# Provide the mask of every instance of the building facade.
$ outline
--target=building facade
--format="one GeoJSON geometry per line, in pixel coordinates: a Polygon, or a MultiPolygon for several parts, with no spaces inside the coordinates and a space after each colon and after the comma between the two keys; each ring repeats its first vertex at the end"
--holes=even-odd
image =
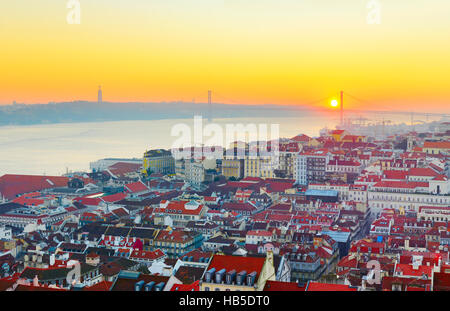
{"type": "Polygon", "coordinates": [[[170,151],[162,149],[154,149],[156,150],[145,151],[143,159],[143,174],[153,173],[170,174],[175,174],[175,161],[170,151]]]}
{"type": "Polygon", "coordinates": [[[242,159],[223,159],[222,162],[222,175],[229,179],[229,178],[233,177],[236,179],[240,179],[244,177],[244,160],[242,159]]]}
{"type": "Polygon", "coordinates": [[[248,177],[271,178],[275,178],[274,170],[278,169],[277,161],[271,156],[262,156],[245,156],[244,163],[244,177],[248,177]]]}
{"type": "Polygon", "coordinates": [[[326,181],[326,174],[327,164],[330,158],[330,154],[327,150],[319,149],[312,152],[302,152],[298,154],[295,160],[294,173],[294,177],[297,184],[303,185],[307,185],[310,183],[322,183],[326,181]]]}

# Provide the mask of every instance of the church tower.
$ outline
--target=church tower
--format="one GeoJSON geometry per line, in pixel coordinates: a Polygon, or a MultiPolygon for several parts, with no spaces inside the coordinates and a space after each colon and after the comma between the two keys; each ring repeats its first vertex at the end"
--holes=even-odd
{"type": "Polygon", "coordinates": [[[407,140],[407,142],[406,151],[411,152],[412,152],[415,145],[414,140],[414,138],[410,135],[408,135],[407,140]]]}

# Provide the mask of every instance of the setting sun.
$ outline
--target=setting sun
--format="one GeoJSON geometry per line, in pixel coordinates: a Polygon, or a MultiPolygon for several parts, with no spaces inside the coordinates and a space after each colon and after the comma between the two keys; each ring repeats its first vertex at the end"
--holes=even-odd
{"type": "Polygon", "coordinates": [[[331,103],[332,108],[333,107],[337,107],[339,104],[337,100],[332,100],[331,103]]]}

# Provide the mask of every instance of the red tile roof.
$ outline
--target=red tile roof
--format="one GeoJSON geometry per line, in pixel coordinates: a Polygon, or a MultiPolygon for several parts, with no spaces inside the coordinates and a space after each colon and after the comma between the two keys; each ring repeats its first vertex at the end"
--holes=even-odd
{"type": "Polygon", "coordinates": [[[292,216],[291,214],[270,214],[267,216],[267,220],[274,221],[284,221],[289,222],[291,220],[292,216]]]}
{"type": "Polygon", "coordinates": [[[113,283],[111,282],[106,281],[102,281],[100,282],[88,287],[84,287],[83,290],[84,291],[109,291],[112,286],[113,283]]]}
{"type": "Polygon", "coordinates": [[[291,210],[291,204],[287,204],[279,203],[280,204],[276,204],[269,207],[269,210],[276,210],[287,211],[291,210]]]}
{"type": "Polygon", "coordinates": [[[331,133],[333,135],[340,135],[344,133],[346,131],[344,130],[332,130],[331,133]]]}
{"type": "Polygon", "coordinates": [[[429,278],[431,278],[432,271],[433,267],[429,266],[419,266],[417,269],[413,268],[413,265],[407,264],[397,264],[396,267],[395,273],[400,273],[400,275],[405,276],[415,276],[422,277],[424,273],[425,275],[429,278]]]}
{"type": "Polygon", "coordinates": [[[102,197],[101,196],[101,200],[107,203],[114,203],[119,201],[125,199],[127,193],[121,192],[118,193],[102,197]]]}
{"type": "Polygon", "coordinates": [[[225,202],[223,205],[223,209],[224,209],[228,211],[252,211],[256,210],[256,207],[248,203],[239,203],[229,202],[225,202]]]}
{"type": "Polygon", "coordinates": [[[355,288],[351,288],[350,286],[341,284],[331,284],[314,282],[310,282],[306,287],[306,291],[357,291],[357,289],[355,288]]]}
{"type": "Polygon", "coordinates": [[[177,230],[168,231],[164,230],[166,231],[160,231],[155,239],[155,241],[165,241],[175,243],[184,243],[192,239],[192,235],[188,232],[177,230]]]}
{"type": "Polygon", "coordinates": [[[113,214],[117,216],[118,217],[125,217],[129,215],[127,211],[123,208],[120,208],[113,210],[112,213],[113,214]]]}
{"type": "Polygon", "coordinates": [[[205,252],[198,249],[195,249],[185,254],[181,257],[179,258],[184,258],[185,256],[190,257],[192,256],[193,257],[192,261],[195,262],[199,262],[200,258],[208,258],[208,259],[212,256],[212,252],[205,252]]]}
{"type": "Polygon", "coordinates": [[[137,250],[133,250],[133,251],[130,256],[130,259],[134,259],[132,258],[138,259],[155,260],[161,258],[162,258],[167,255],[162,251],[163,250],[157,249],[153,251],[137,250]]]}
{"type": "Polygon", "coordinates": [[[429,183],[427,182],[416,182],[396,181],[381,181],[383,182],[378,182],[372,187],[385,188],[393,188],[410,189],[414,189],[419,187],[423,187],[425,188],[429,187],[429,183]]]}
{"type": "Polygon", "coordinates": [[[291,189],[293,186],[295,182],[295,179],[294,181],[290,180],[291,181],[287,180],[288,181],[272,181],[266,182],[265,187],[266,185],[266,191],[269,193],[276,192],[280,192],[284,193],[287,189],[291,189]]]}
{"type": "Polygon", "coordinates": [[[47,286],[41,286],[27,285],[23,285],[21,284],[16,287],[15,291],[67,291],[67,289],[51,287],[47,286]]]}
{"type": "Polygon", "coordinates": [[[286,282],[274,281],[268,280],[265,285],[263,291],[305,291],[306,287],[306,283],[305,285],[299,285],[298,283],[292,282],[286,282]]]}
{"type": "Polygon", "coordinates": [[[308,142],[312,139],[310,137],[304,134],[301,134],[296,136],[292,138],[290,139],[297,142],[308,142]]]}
{"type": "Polygon", "coordinates": [[[354,166],[358,167],[362,164],[354,160],[345,160],[333,159],[328,162],[328,165],[333,166],[354,166]]]}
{"type": "MultiPolygon", "coordinates": [[[[170,201],[166,207],[164,208],[155,208],[154,211],[156,213],[165,213],[169,214],[186,215],[200,215],[200,214],[204,208],[204,205],[200,204],[195,209],[189,207],[189,202],[185,201],[170,201]]],[[[165,204],[166,199],[160,202],[165,204]]],[[[191,206],[195,207],[195,204],[191,206]]]]}
{"type": "Polygon", "coordinates": [[[282,152],[291,152],[298,153],[300,150],[298,143],[294,142],[292,143],[284,144],[280,144],[279,147],[279,151],[282,152]]]}
{"type": "Polygon", "coordinates": [[[130,183],[125,185],[125,187],[129,192],[133,193],[137,193],[142,192],[150,190],[149,189],[145,184],[140,181],[132,183],[130,183]]]}
{"type": "Polygon", "coordinates": [[[434,291],[450,291],[450,273],[441,272],[439,273],[434,273],[433,288],[434,291]]]}
{"type": "Polygon", "coordinates": [[[13,203],[15,203],[27,206],[37,206],[41,205],[45,203],[45,200],[43,199],[29,198],[25,196],[27,195],[23,195],[13,200],[13,203]]]}
{"type": "Polygon", "coordinates": [[[93,198],[84,197],[80,198],[76,198],[73,200],[87,206],[98,206],[102,200],[102,199],[98,197],[97,198],[93,198]]]}
{"type": "Polygon", "coordinates": [[[16,283],[18,278],[16,277],[6,277],[2,279],[0,279],[0,291],[5,291],[10,288],[16,283]]]}
{"type": "Polygon", "coordinates": [[[439,175],[434,178],[432,179],[435,181],[446,181],[449,179],[444,175],[439,175]]]}
{"type": "Polygon", "coordinates": [[[208,268],[208,269],[215,268],[217,272],[222,269],[226,269],[226,271],[236,270],[237,273],[244,270],[248,273],[252,273],[253,271],[257,272],[256,280],[258,280],[261,271],[263,267],[265,261],[265,257],[246,257],[236,256],[218,255],[214,255],[208,268]]]}
{"type": "Polygon", "coordinates": [[[411,287],[422,288],[428,291],[430,290],[431,282],[431,280],[427,280],[416,278],[400,277],[384,276],[382,282],[382,290],[385,291],[392,291],[393,284],[394,285],[400,285],[403,290],[412,290],[411,287]]]}
{"type": "Polygon", "coordinates": [[[383,179],[389,179],[400,180],[404,180],[407,178],[408,174],[406,171],[396,170],[387,170],[383,171],[383,179]]]}
{"type": "Polygon", "coordinates": [[[430,168],[431,168],[440,173],[444,172],[446,170],[432,163],[429,164],[430,168]]]}
{"type": "Polygon", "coordinates": [[[262,179],[258,177],[254,177],[248,176],[246,177],[240,181],[243,182],[253,182],[253,183],[262,181],[264,179],[262,179]]]}
{"type": "Polygon", "coordinates": [[[272,232],[265,230],[251,230],[247,232],[247,236],[263,236],[270,237],[272,236],[272,232]]]}
{"type": "Polygon", "coordinates": [[[118,177],[121,177],[126,175],[126,174],[134,172],[139,171],[142,165],[141,164],[122,162],[118,162],[113,165],[109,166],[108,169],[111,173],[118,177]]]}
{"type": "Polygon", "coordinates": [[[174,284],[171,289],[171,291],[199,291],[200,289],[199,283],[200,281],[198,280],[191,284],[174,284]]]}
{"type": "Polygon", "coordinates": [[[0,177],[0,192],[4,197],[8,199],[12,199],[20,194],[47,189],[67,186],[69,179],[68,177],[56,176],[23,175],[15,175],[7,174],[0,177]]]}
{"type": "Polygon", "coordinates": [[[340,260],[338,264],[338,267],[353,268],[357,268],[358,264],[358,261],[356,257],[351,255],[347,255],[340,260]]]}
{"type": "Polygon", "coordinates": [[[329,152],[329,150],[325,148],[321,148],[323,149],[316,149],[309,151],[304,151],[300,152],[300,155],[309,156],[326,156],[329,152]]]}
{"type": "Polygon", "coordinates": [[[432,177],[440,175],[432,169],[430,168],[412,168],[408,171],[408,175],[411,176],[425,176],[432,177]]]}
{"type": "Polygon", "coordinates": [[[425,141],[423,147],[426,148],[443,149],[450,149],[450,141],[441,141],[437,142],[425,141]]]}

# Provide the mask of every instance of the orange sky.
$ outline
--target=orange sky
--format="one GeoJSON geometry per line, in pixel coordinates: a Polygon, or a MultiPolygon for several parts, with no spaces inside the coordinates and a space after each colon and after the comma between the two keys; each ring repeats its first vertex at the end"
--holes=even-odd
{"type": "Polygon", "coordinates": [[[392,1],[382,0],[381,25],[369,25],[366,21],[367,14],[366,1],[354,0],[343,1],[327,0],[279,1],[263,0],[248,5],[236,0],[149,1],[139,0],[111,0],[81,1],[81,25],[69,25],[66,21],[67,12],[66,1],[50,0],[16,0],[1,4],[0,13],[0,104],[21,103],[46,103],[51,101],[96,100],[98,85],[102,84],[104,101],[207,101],[207,89],[213,89],[213,100],[228,103],[301,105],[320,99],[337,97],[340,89],[371,103],[365,105],[349,98],[347,108],[378,110],[404,110],[449,112],[450,41],[448,37],[450,30],[450,1],[442,0],[392,1]]]}

